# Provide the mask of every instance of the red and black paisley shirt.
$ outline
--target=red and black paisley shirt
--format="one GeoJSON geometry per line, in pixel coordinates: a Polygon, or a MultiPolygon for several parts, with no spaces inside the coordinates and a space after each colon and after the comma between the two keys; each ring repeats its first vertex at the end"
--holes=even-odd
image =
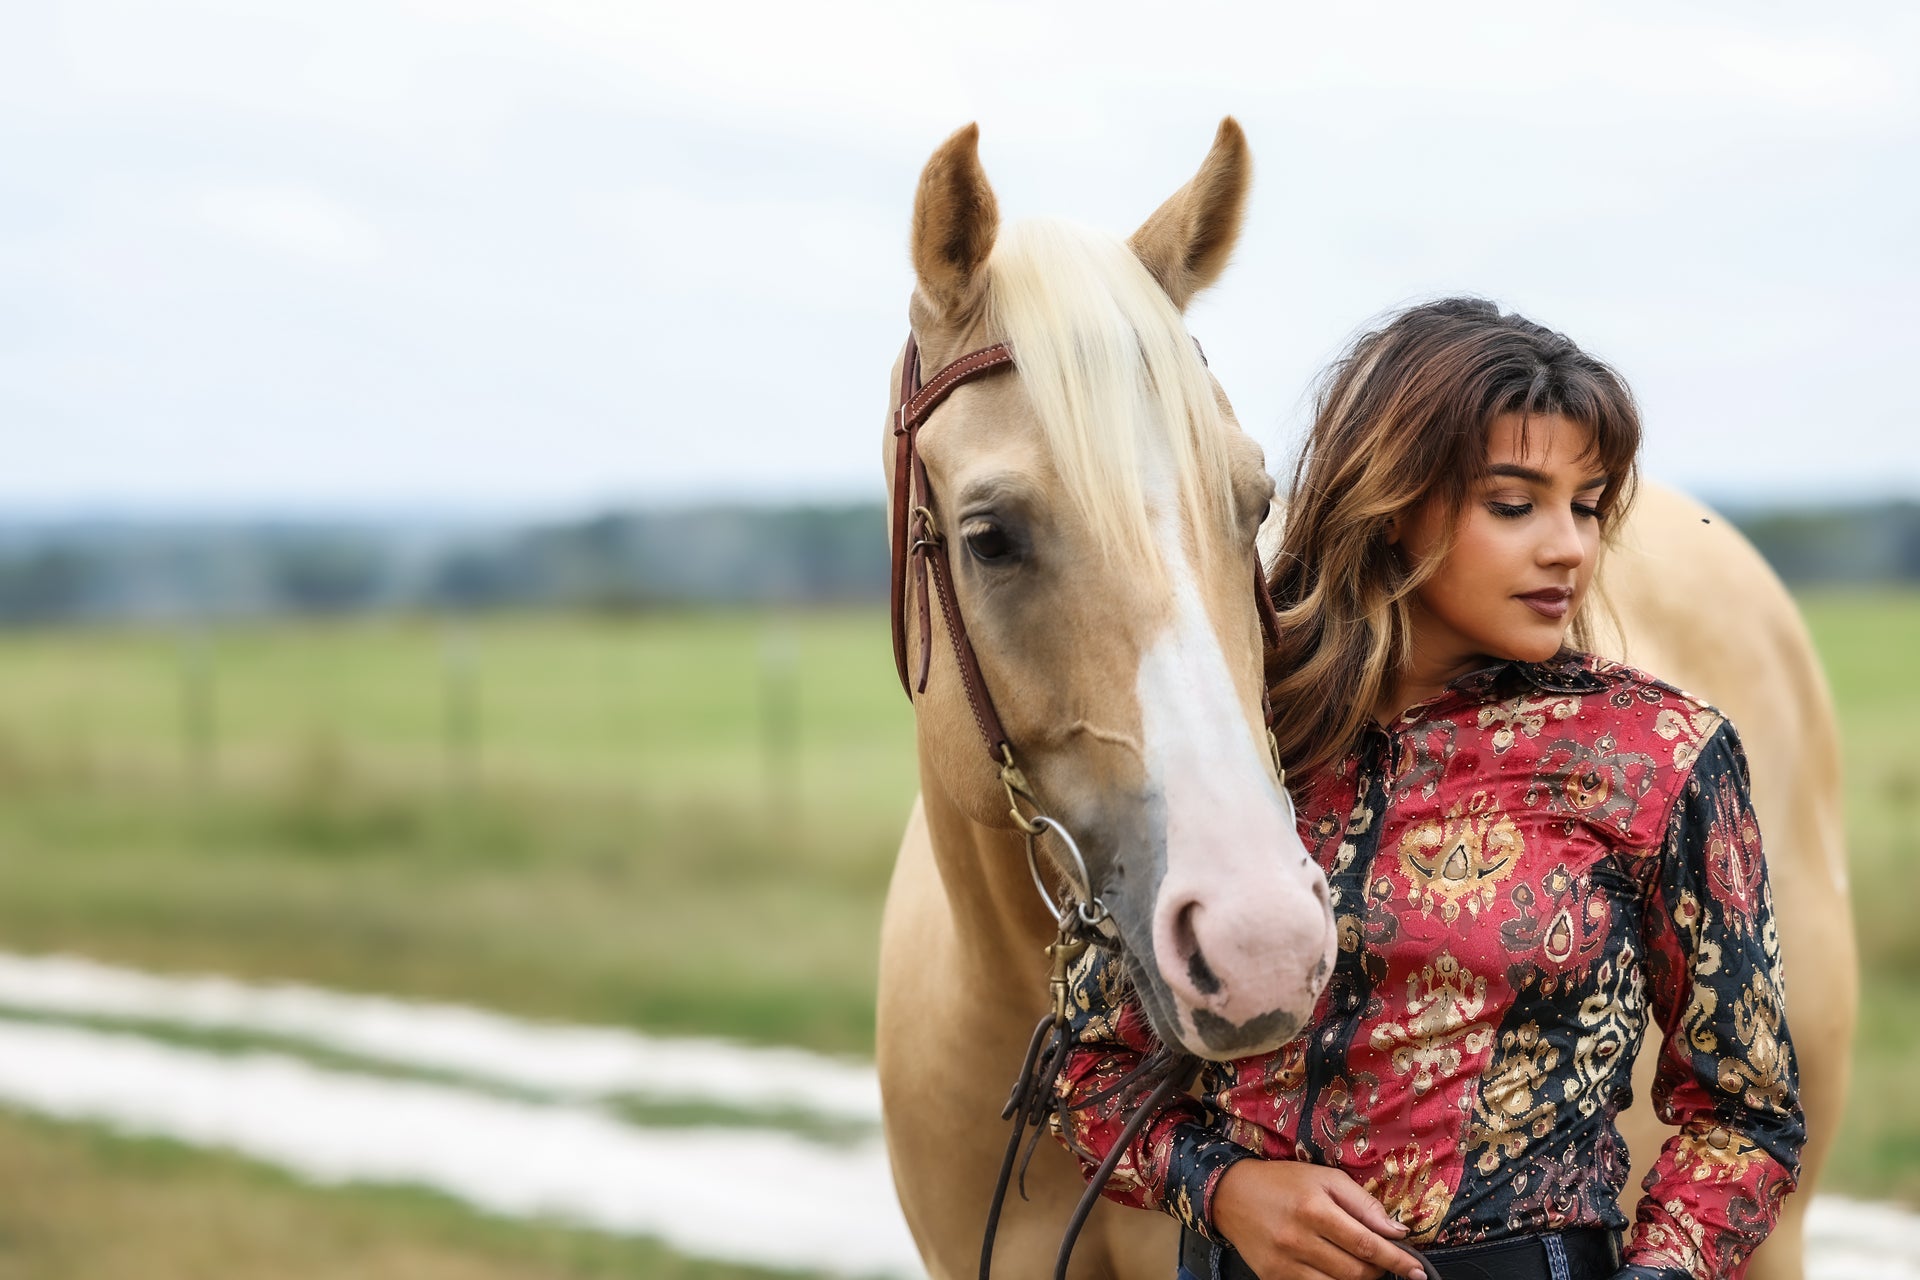
{"type": "MultiPolygon", "coordinates": [[[[1652,1103],[1676,1129],[1651,1169],[1626,1248],[1622,1280],[1737,1277],[1794,1185],[1805,1131],[1784,1008],[1779,944],[1742,748],[1731,724],[1713,708],[1634,669],[1586,655],[1564,655],[1546,664],[1500,663],[1464,677],[1385,727],[1372,724],[1343,759],[1293,783],[1302,836],[1327,876],[1340,941],[1335,971],[1302,1034],[1270,1054],[1206,1066],[1194,1092],[1156,1116],[1122,1158],[1106,1194],[1128,1205],[1161,1209],[1212,1236],[1211,1197],[1225,1168],[1241,1158],[1302,1159],[1342,1168],[1378,1198],[1418,1245],[1453,1246],[1542,1231],[1627,1225],[1617,1205],[1630,1165],[1614,1117],[1631,1102],[1630,1069],[1650,1021],[1665,1032],[1652,1103]]],[[[1100,1098],[1157,1044],[1115,953],[1095,946],[1074,971],[1073,1051],[1059,1083],[1073,1142],[1089,1172],[1118,1136],[1129,1102],[1100,1098]]]]}

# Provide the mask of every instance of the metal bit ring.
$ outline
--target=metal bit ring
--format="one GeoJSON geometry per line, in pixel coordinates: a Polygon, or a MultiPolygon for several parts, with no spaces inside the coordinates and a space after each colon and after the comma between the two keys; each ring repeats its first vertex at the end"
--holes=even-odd
{"type": "Polygon", "coordinates": [[[1079,891],[1080,901],[1070,905],[1082,924],[1090,928],[1097,927],[1108,918],[1108,911],[1094,894],[1089,871],[1077,843],[1060,823],[1048,816],[1040,814],[1032,818],[1033,829],[1027,833],[1027,849],[1029,868],[1035,886],[1054,918],[1064,927],[1070,911],[1057,903],[1040,873],[1036,848],[1037,836],[1046,831],[1051,830],[1069,852],[1079,882],[1069,887],[1079,891]]]}

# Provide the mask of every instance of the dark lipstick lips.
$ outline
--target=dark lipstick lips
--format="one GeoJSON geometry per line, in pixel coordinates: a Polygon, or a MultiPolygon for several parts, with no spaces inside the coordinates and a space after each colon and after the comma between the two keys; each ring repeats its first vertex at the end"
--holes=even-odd
{"type": "Polygon", "coordinates": [[[1573,593],[1570,588],[1548,588],[1519,595],[1515,597],[1543,616],[1552,619],[1563,618],[1568,611],[1573,593]]]}

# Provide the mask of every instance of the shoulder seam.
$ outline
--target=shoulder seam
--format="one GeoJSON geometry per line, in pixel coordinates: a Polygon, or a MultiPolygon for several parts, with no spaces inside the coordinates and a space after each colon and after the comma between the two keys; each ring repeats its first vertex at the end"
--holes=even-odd
{"type": "Polygon", "coordinates": [[[1729,733],[1732,728],[1731,721],[1716,708],[1700,702],[1702,707],[1715,715],[1719,722],[1703,737],[1693,759],[1686,768],[1672,770],[1675,780],[1670,793],[1662,802],[1659,853],[1664,857],[1675,814],[1697,772],[1700,760],[1711,745],[1729,733]]]}
{"type": "Polygon", "coordinates": [[[1700,709],[1712,713],[1724,723],[1730,718],[1717,705],[1673,683],[1627,663],[1595,657],[1594,674],[1615,684],[1632,684],[1658,689],[1682,699],[1700,709]]]}

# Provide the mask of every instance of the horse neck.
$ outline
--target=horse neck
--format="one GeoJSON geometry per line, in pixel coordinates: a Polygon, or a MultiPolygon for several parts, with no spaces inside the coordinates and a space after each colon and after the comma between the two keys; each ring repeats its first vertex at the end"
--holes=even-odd
{"type": "Polygon", "coordinates": [[[1017,981],[1029,981],[1054,935],[1054,924],[1040,900],[1029,871],[1024,837],[1016,830],[983,826],[964,813],[922,763],[923,803],[934,861],[944,887],[960,958],[981,978],[1009,977],[1017,981]]]}

